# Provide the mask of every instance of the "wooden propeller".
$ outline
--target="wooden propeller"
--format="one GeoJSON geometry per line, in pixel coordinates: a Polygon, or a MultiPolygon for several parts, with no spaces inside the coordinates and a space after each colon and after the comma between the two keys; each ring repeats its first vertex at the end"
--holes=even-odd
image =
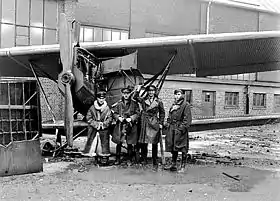
{"type": "Polygon", "coordinates": [[[73,55],[74,45],[73,47],[74,37],[76,40],[76,36],[73,36],[73,32],[72,28],[67,20],[65,13],[61,13],[60,16],[60,30],[59,35],[60,53],[60,57],[63,68],[62,72],[59,75],[59,79],[60,89],[65,92],[64,93],[65,102],[64,115],[64,125],[67,143],[69,147],[73,147],[73,132],[74,114],[73,101],[72,97],[71,86],[74,82],[75,78],[72,72],[73,68],[73,55]]]}

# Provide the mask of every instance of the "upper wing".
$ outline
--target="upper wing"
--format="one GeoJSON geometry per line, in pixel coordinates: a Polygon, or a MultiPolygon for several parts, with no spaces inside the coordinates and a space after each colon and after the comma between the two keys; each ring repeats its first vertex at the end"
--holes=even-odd
{"type": "MultiPolygon", "coordinates": [[[[280,70],[280,32],[268,31],[270,32],[249,32],[220,34],[198,35],[179,36],[154,38],[132,39],[123,41],[95,42],[81,43],[81,47],[87,49],[101,59],[105,59],[127,55],[136,50],[138,51],[138,67],[142,73],[149,74],[154,74],[161,70],[168,62],[171,57],[175,54],[177,55],[172,63],[169,74],[177,74],[196,73],[197,76],[218,75],[224,75],[256,72],[276,70],[280,70]]],[[[40,67],[39,76],[48,76],[56,80],[58,75],[62,68],[59,59],[59,45],[46,45],[40,46],[19,47],[4,49],[0,49],[0,76],[33,76],[32,72],[29,68],[29,61],[40,67]]]]}

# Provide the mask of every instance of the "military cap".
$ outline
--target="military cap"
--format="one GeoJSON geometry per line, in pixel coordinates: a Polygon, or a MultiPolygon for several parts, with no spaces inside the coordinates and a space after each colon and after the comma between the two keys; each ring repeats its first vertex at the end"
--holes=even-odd
{"type": "Polygon", "coordinates": [[[180,89],[175,89],[174,92],[174,94],[180,93],[183,94],[183,91],[180,89]]]}
{"type": "Polygon", "coordinates": [[[146,90],[149,91],[156,91],[157,88],[153,85],[148,85],[150,86],[147,86],[146,90]]]}

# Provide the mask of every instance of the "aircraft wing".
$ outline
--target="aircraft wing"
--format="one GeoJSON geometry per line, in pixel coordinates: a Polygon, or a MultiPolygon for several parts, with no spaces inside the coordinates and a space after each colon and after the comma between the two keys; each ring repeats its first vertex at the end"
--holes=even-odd
{"type": "MultiPolygon", "coordinates": [[[[268,31],[266,32],[251,32],[229,33],[202,35],[194,35],[136,39],[121,41],[95,42],[81,43],[81,47],[93,53],[98,57],[104,60],[116,57],[127,55],[137,50],[137,55],[138,67],[143,74],[154,74],[160,71],[168,62],[171,57],[176,54],[174,61],[172,62],[169,74],[185,74],[196,73],[197,76],[218,75],[226,75],[244,73],[260,72],[265,71],[280,70],[280,31],[268,31]]],[[[17,76],[22,77],[33,76],[31,69],[29,67],[29,61],[37,66],[36,70],[40,76],[46,76],[56,80],[59,73],[62,70],[59,58],[59,45],[52,45],[19,47],[4,49],[0,49],[0,76],[17,76]]]]}

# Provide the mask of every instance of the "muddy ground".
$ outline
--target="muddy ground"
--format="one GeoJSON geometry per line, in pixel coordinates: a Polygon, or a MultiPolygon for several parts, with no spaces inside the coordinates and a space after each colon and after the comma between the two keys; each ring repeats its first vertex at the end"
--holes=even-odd
{"type": "MultiPolygon", "coordinates": [[[[97,167],[93,159],[77,157],[74,158],[67,156],[44,160],[44,172],[40,173],[6,177],[0,178],[0,200],[106,200],[210,200],[214,200],[275,201],[280,200],[280,193],[279,189],[280,183],[280,123],[259,126],[235,128],[190,133],[191,138],[190,145],[190,155],[186,172],[181,174],[162,170],[160,165],[158,172],[151,171],[151,165],[127,167],[124,162],[121,167],[110,166],[106,167],[97,167]]],[[[75,143],[75,147],[82,148],[86,138],[79,138],[75,143]]],[[[47,134],[43,137],[51,138],[47,134]]],[[[115,148],[112,144],[112,153],[115,148]]],[[[167,157],[171,155],[166,153],[167,157]]],[[[167,158],[167,162],[171,161],[167,158]]]]}

